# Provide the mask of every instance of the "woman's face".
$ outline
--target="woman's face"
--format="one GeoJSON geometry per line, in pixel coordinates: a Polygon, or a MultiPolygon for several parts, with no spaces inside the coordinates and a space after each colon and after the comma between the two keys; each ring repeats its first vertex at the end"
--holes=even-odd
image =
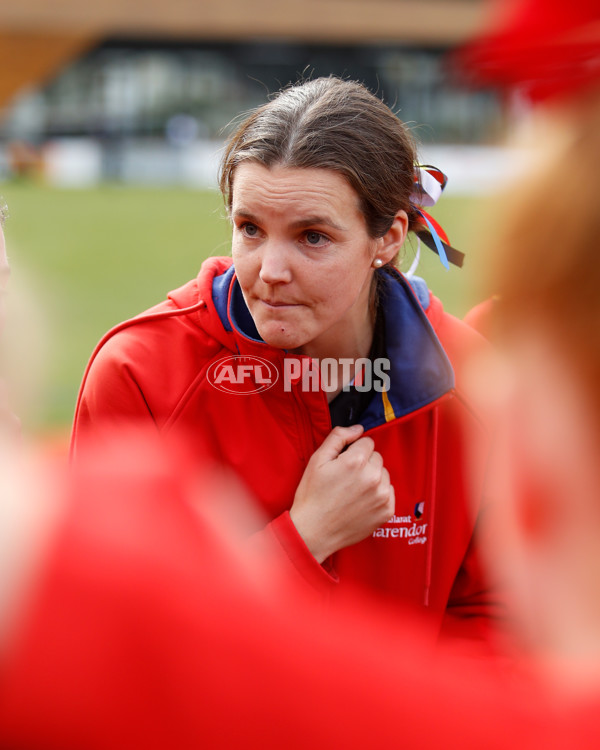
{"type": "Polygon", "coordinates": [[[371,265],[376,255],[386,262],[392,258],[399,246],[391,248],[385,238],[373,239],[369,237],[357,194],[340,174],[331,170],[312,168],[268,167],[248,161],[236,168],[232,199],[233,242],[232,253],[236,272],[244,297],[261,337],[270,345],[315,357],[360,356],[350,352],[354,342],[364,336],[364,328],[370,326],[369,297],[373,270],[371,265]]]}

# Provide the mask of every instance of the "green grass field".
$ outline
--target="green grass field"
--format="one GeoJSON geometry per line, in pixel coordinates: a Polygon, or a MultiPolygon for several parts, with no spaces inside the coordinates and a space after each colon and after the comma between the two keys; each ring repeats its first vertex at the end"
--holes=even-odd
{"type": "MultiPolygon", "coordinates": [[[[37,431],[68,430],[79,383],[89,355],[102,334],[113,325],[162,300],[168,291],[194,277],[204,257],[229,253],[229,229],[220,197],[217,192],[108,186],[87,190],[62,190],[21,183],[3,183],[0,190],[9,205],[10,217],[4,230],[13,272],[13,289],[18,289],[26,279],[29,290],[29,305],[38,305],[43,332],[31,338],[30,349],[43,348],[46,352],[42,365],[35,361],[25,367],[39,369],[38,378],[43,381],[42,396],[25,421],[27,428],[37,431]]],[[[478,298],[468,261],[465,269],[446,272],[433,254],[424,247],[419,272],[452,313],[462,316],[478,298]]],[[[470,260],[476,252],[472,217],[476,214],[477,200],[446,197],[434,212],[456,247],[467,252],[470,260]]]]}

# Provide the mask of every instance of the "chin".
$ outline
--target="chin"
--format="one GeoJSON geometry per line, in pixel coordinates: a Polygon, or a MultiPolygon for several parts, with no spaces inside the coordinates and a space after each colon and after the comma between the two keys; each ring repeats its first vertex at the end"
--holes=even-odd
{"type": "Polygon", "coordinates": [[[266,324],[268,325],[257,326],[258,331],[262,339],[269,345],[275,348],[290,350],[296,349],[306,343],[305,338],[299,335],[291,329],[291,327],[284,324],[266,324]]]}

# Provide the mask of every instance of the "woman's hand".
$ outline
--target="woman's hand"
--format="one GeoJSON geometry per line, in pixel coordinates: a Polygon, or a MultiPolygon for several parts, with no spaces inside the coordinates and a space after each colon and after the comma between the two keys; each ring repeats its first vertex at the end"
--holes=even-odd
{"type": "Polygon", "coordinates": [[[368,437],[360,437],[363,429],[359,424],[348,428],[335,427],[317,451],[312,455],[298,487],[290,513],[291,518],[299,533],[319,564],[336,551],[361,541],[392,516],[395,509],[395,496],[388,472],[383,465],[383,458],[374,449],[374,441],[368,437]]]}

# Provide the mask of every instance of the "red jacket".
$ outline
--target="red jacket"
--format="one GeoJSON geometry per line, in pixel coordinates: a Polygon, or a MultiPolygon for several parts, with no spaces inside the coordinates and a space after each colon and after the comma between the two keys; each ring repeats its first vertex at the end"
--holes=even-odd
{"type": "MultiPolygon", "coordinates": [[[[298,380],[284,381],[286,353],[260,340],[239,289],[230,258],[211,258],[204,263],[198,277],[169,295],[167,301],[116,327],[99,343],[86,370],[76,410],[72,446],[76,456],[79,442],[98,425],[129,419],[154,423],[163,434],[187,434],[190,448],[202,454],[206,440],[214,457],[232,467],[253,493],[271,521],[255,538],[276,540],[281,557],[317,589],[334,592],[351,584],[362,584],[379,593],[427,607],[440,623],[445,612],[458,616],[462,634],[497,613],[496,597],[480,573],[474,530],[482,514],[483,463],[467,457],[472,446],[484,453],[489,436],[462,388],[462,368],[471,353],[484,345],[480,336],[446,312],[420,279],[410,284],[385,275],[384,304],[387,354],[392,363],[389,392],[376,395],[361,419],[389,471],[396,495],[396,516],[362,542],[340,551],[323,565],[318,564],[295,529],[288,512],[308,460],[332,428],[325,393],[305,391],[298,380]],[[273,386],[249,396],[217,389],[214,384],[215,363],[241,355],[260,358],[281,375],[273,386]]],[[[257,372],[256,391],[264,387],[257,372]]],[[[308,357],[306,366],[317,367],[308,357]]]]}

